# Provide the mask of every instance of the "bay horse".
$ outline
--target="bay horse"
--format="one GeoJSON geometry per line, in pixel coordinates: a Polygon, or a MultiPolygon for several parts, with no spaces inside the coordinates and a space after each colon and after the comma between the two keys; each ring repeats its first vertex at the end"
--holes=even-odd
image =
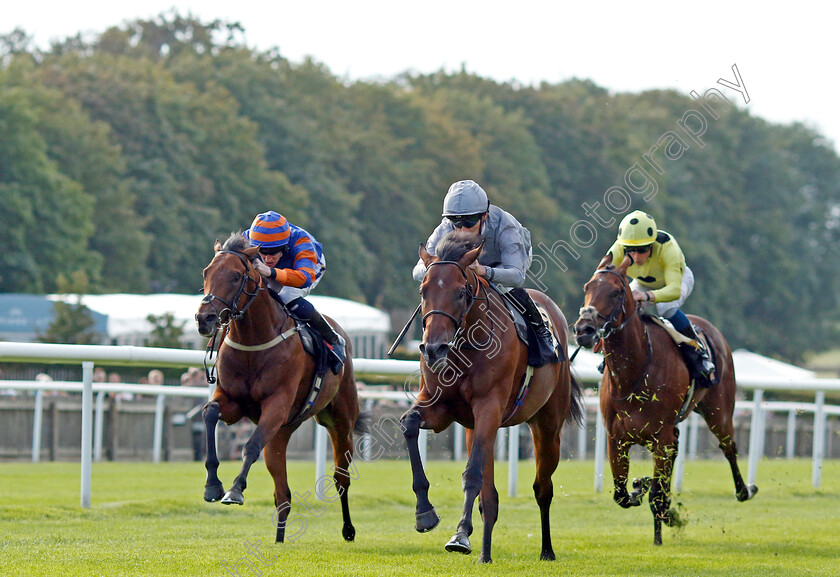
{"type": "Polygon", "coordinates": [[[350,341],[345,332],[330,319],[331,323],[347,342],[347,359],[338,375],[327,370],[317,388],[313,388],[316,366],[313,357],[304,350],[299,326],[284,307],[269,294],[253,264],[258,257],[258,247],[252,247],[244,237],[235,233],[222,244],[217,241],[214,246],[215,255],[203,272],[204,298],[195,316],[199,334],[211,338],[209,352],[220,330],[223,336],[216,359],[217,380],[215,391],[203,410],[207,441],[205,501],[243,505],[248,472],[263,450],[266,466],[273,479],[277,524],[276,542],[283,542],[292,496],[287,482],[286,461],[287,446],[292,433],[310,416],[327,429],[333,444],[335,468],[333,479],[340,498],[343,518],[342,536],[346,541],[353,541],[355,534],[348,507],[349,467],[353,454],[353,431],[362,429],[352,362],[350,341]],[[230,426],[245,417],[257,425],[243,448],[242,467],[227,493],[217,475],[219,461],[216,453],[215,430],[220,419],[230,426]]]}
{"type": "MultiPolygon", "coordinates": [[[[409,455],[416,498],[416,531],[425,533],[435,528],[440,520],[428,497],[429,483],[420,457],[418,435],[421,428],[441,432],[455,421],[467,429],[468,460],[462,477],[465,500],[455,534],[445,546],[446,551],[471,553],[469,538],[473,530],[472,516],[475,499],[479,497],[479,510],[483,520],[483,536],[479,562],[491,562],[491,536],[498,514],[498,493],[494,484],[494,447],[498,428],[528,423],[532,434],[536,463],[536,477],[533,487],[541,518],[541,560],[555,560],[550,536],[549,509],[553,496],[552,475],[559,462],[561,428],[568,417],[579,421],[582,414],[581,389],[571,373],[568,358],[530,370],[527,347],[519,338],[511,316],[497,291],[469,267],[478,258],[484,243],[476,234],[454,231],[443,238],[436,248],[437,256],[431,256],[421,244],[419,253],[427,269],[420,288],[423,329],[420,390],[414,403],[401,418],[409,455]]],[[[566,321],[560,309],[541,292],[528,291],[547,312],[556,330],[560,348],[565,353],[567,345],[566,321]]]]}
{"type": "Polygon", "coordinates": [[[738,465],[733,422],[736,384],[731,350],[721,332],[705,319],[692,315],[687,316],[706,336],[715,353],[718,383],[706,388],[697,388],[684,408],[691,386],[689,373],[679,349],[665,329],[642,317],[631,293],[626,272],[632,261],[627,256],[618,266],[601,264],[584,287],[584,305],[574,326],[577,343],[589,349],[601,341],[606,361],[600,386],[600,405],[608,441],[607,447],[614,484],[614,500],[624,508],[639,506],[646,492],[650,490],[649,503],[654,519],[654,545],[661,545],[661,524],[676,525],[680,523],[677,513],[670,509],[671,476],[678,449],[678,415],[688,415],[692,410],[702,415],[730,465],[737,501],[747,501],[755,495],[758,487],[744,484],[738,465]],[[629,447],[634,444],[646,447],[654,457],[653,477],[633,480],[633,491],[628,493],[626,485],[629,471],[629,447]]]}

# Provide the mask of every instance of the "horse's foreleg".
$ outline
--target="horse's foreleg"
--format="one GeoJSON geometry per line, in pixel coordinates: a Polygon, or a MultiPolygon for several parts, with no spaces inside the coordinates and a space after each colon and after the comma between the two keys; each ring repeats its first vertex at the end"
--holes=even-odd
{"type": "Polygon", "coordinates": [[[221,501],[224,504],[244,504],[243,492],[247,486],[247,477],[251,467],[257,460],[264,447],[277,433],[284,421],[286,413],[290,404],[289,400],[278,395],[263,402],[261,409],[261,416],[257,425],[251,436],[245,444],[242,450],[242,466],[231,487],[225,494],[221,501]]]}
{"type": "Polygon", "coordinates": [[[674,426],[672,435],[668,435],[664,429],[652,449],[654,456],[654,476],[650,485],[649,505],[654,518],[654,545],[662,545],[661,526],[663,522],[670,526],[676,519],[670,507],[671,503],[670,494],[672,473],[678,450],[678,430],[674,426]]]}
{"type": "MultiPolygon", "coordinates": [[[[462,516],[456,528],[456,533],[445,546],[447,551],[456,552],[467,554],[471,552],[469,537],[473,531],[472,513],[475,501],[481,491],[483,484],[483,471],[488,462],[492,460],[496,435],[501,419],[499,411],[481,407],[473,406],[473,413],[477,416],[472,441],[472,448],[462,478],[462,484],[465,497],[462,516]]],[[[491,562],[491,544],[492,524],[489,528],[485,526],[480,562],[491,562]]],[[[496,514],[494,510],[492,516],[494,523],[496,514]]],[[[489,516],[486,510],[483,515],[489,516]]],[[[487,481],[493,483],[492,478],[487,481]]]]}
{"type": "Polygon", "coordinates": [[[432,530],[440,523],[440,518],[428,498],[428,492],[430,485],[425,473],[420,455],[418,439],[422,417],[417,407],[412,407],[401,417],[400,421],[407,446],[413,478],[412,488],[416,496],[416,518],[415,529],[419,532],[427,532],[432,530]]]}
{"type": "Polygon", "coordinates": [[[639,506],[641,502],[640,492],[634,490],[634,493],[628,493],[626,485],[629,471],[629,450],[630,444],[612,436],[609,436],[607,446],[610,463],[614,484],[614,492],[613,497],[616,503],[625,508],[639,506]]]}
{"type": "Polygon", "coordinates": [[[223,496],[225,492],[223,485],[217,475],[219,464],[216,447],[215,433],[220,413],[220,405],[215,401],[210,401],[204,407],[202,411],[202,415],[205,425],[206,432],[207,450],[205,462],[205,467],[207,471],[206,482],[204,492],[204,501],[211,502],[219,501],[223,496]]]}

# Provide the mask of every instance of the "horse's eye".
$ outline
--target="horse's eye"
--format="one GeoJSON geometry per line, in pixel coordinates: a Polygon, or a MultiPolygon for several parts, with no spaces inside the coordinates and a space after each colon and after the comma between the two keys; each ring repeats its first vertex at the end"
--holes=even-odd
{"type": "Polygon", "coordinates": [[[610,294],[610,298],[614,299],[618,298],[621,294],[621,291],[619,290],[612,290],[610,294]]]}
{"type": "Polygon", "coordinates": [[[467,289],[465,288],[461,288],[458,293],[458,298],[459,300],[463,300],[467,295],[467,289]]]}
{"type": "Polygon", "coordinates": [[[236,272],[233,277],[233,283],[241,281],[242,275],[240,272],[236,272]]]}

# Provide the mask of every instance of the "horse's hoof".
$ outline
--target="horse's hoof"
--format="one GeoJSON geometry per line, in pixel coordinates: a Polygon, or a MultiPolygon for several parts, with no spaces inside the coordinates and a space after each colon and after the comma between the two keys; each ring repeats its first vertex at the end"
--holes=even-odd
{"type": "Polygon", "coordinates": [[[244,504],[244,497],[241,491],[231,489],[225,493],[224,497],[221,499],[221,503],[227,505],[233,504],[242,505],[244,504]]]}
{"type": "Polygon", "coordinates": [[[556,559],[555,555],[553,551],[549,550],[550,551],[543,551],[540,556],[540,560],[543,561],[555,561],[556,559]]]}
{"type": "Polygon", "coordinates": [[[351,542],[354,540],[356,532],[354,526],[351,524],[345,524],[342,529],[342,534],[345,541],[351,542]]]}
{"type": "Polygon", "coordinates": [[[425,512],[416,514],[416,519],[415,528],[417,532],[423,533],[431,531],[438,526],[440,519],[434,508],[433,508],[425,512]]]}
{"type": "Polygon", "coordinates": [[[215,502],[221,500],[225,493],[222,483],[217,485],[206,486],[204,492],[204,500],[207,502],[215,502]]]}
{"type": "Polygon", "coordinates": [[[650,477],[640,477],[642,478],[637,478],[632,481],[633,493],[637,494],[641,497],[649,491],[652,481],[650,477]]]}
{"type": "Polygon", "coordinates": [[[471,554],[471,549],[469,540],[466,535],[460,533],[456,533],[445,546],[446,551],[451,552],[458,552],[464,554],[471,554]]]}
{"type": "Polygon", "coordinates": [[[739,502],[743,502],[751,499],[758,492],[758,488],[755,484],[750,484],[744,489],[746,491],[736,492],[736,498],[739,502]]]}

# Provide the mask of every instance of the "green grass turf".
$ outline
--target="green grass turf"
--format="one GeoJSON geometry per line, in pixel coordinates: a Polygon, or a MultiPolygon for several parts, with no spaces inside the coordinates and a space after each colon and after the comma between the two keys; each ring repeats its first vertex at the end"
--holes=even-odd
{"type": "MultiPolygon", "coordinates": [[[[563,461],[554,476],[555,496],[551,516],[557,562],[539,562],[540,535],[538,510],[531,491],[534,463],[521,462],[518,497],[508,498],[506,464],[496,467],[501,512],[493,534],[493,565],[476,564],[482,525],[476,508],[472,556],[444,552],[443,546],[453,533],[462,507],[461,479],[462,463],[436,462],[429,463],[430,496],[443,520],[432,534],[414,532],[414,498],[407,460],[369,463],[358,462],[358,476],[350,488],[351,512],[357,535],[353,544],[342,541],[339,503],[324,504],[319,516],[298,507],[292,511],[306,519],[306,528],[294,542],[274,545],[272,482],[261,461],[252,469],[244,507],[203,503],[204,468],[201,463],[98,463],[93,466],[92,508],[80,508],[80,466],[76,463],[0,463],[0,576],[232,575],[221,566],[249,558],[262,575],[372,576],[377,575],[469,575],[516,576],[550,574],[574,576],[758,576],[840,575],[840,461],[825,461],[819,490],[811,486],[811,461],[762,461],[758,469],[759,495],[748,503],[736,503],[728,467],[724,460],[687,462],[683,492],[673,498],[688,523],[681,529],[663,528],[663,547],[652,546],[652,518],[647,505],[627,511],[613,503],[610,491],[593,492],[593,462],[563,461]],[[270,565],[262,565],[249,550],[246,542],[257,546],[270,565]]],[[[314,465],[310,462],[290,462],[291,489],[301,494],[315,489],[314,465]]],[[[238,469],[238,463],[226,462],[219,474],[228,487],[238,469]]],[[[650,474],[650,460],[634,460],[631,475],[650,474]]],[[[257,575],[240,562],[238,575],[257,575]]]]}

